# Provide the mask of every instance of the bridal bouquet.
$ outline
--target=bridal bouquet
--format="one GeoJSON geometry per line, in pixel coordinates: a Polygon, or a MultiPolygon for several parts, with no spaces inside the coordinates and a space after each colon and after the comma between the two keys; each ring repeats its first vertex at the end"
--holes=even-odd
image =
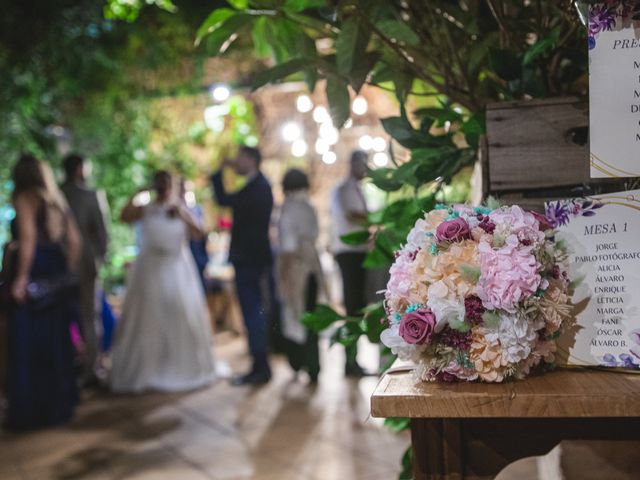
{"type": "Polygon", "coordinates": [[[417,376],[422,380],[500,382],[510,378],[523,378],[536,366],[554,363],[555,341],[570,317],[569,281],[566,264],[567,254],[562,244],[554,240],[553,221],[538,213],[526,211],[517,206],[492,209],[455,205],[450,207],[440,206],[417,221],[390,270],[390,279],[384,296],[389,327],[381,334],[381,341],[402,359],[415,362],[417,376]]]}

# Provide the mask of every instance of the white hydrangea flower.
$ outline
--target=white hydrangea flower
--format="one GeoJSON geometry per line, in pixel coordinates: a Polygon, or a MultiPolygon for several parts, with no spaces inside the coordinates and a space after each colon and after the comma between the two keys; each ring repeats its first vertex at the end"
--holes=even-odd
{"type": "Polygon", "coordinates": [[[452,299],[438,295],[438,290],[437,285],[433,284],[429,289],[429,293],[427,302],[427,306],[434,312],[437,322],[434,331],[437,333],[441,332],[447,325],[454,324],[454,325],[464,321],[465,313],[465,309],[464,302],[462,302],[457,299],[452,299]]]}
{"type": "Polygon", "coordinates": [[[395,325],[382,331],[380,338],[381,342],[390,349],[395,356],[396,354],[401,361],[408,361],[417,362],[424,347],[420,345],[412,345],[405,342],[399,334],[399,325],[395,325]]]}
{"type": "Polygon", "coordinates": [[[496,344],[498,341],[501,346],[503,361],[513,364],[517,363],[529,357],[536,343],[538,336],[537,331],[544,326],[540,320],[532,320],[522,315],[512,314],[505,313],[501,314],[501,322],[494,328],[489,328],[485,327],[485,337],[488,344],[496,344]]]}

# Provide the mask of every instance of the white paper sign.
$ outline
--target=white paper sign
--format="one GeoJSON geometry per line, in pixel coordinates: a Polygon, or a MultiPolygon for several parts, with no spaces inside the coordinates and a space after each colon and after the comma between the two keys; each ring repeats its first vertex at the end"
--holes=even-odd
{"type": "Polygon", "coordinates": [[[630,15],[620,16],[621,8],[608,8],[603,5],[592,6],[590,10],[589,33],[590,137],[591,178],[631,177],[640,176],[640,22],[632,22],[630,15]]]}
{"type": "Polygon", "coordinates": [[[576,289],[572,300],[575,305],[576,326],[559,338],[559,348],[566,363],[573,365],[597,365],[640,369],[640,190],[551,203],[546,206],[562,224],[559,228],[558,238],[566,242],[570,255],[570,274],[572,279],[583,279],[576,289]]]}

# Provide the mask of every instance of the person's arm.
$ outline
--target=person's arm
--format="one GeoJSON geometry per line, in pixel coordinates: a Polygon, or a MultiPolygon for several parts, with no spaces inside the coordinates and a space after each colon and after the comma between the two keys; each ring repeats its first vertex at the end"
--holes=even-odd
{"type": "Polygon", "coordinates": [[[18,256],[16,274],[12,287],[12,295],[18,303],[22,303],[26,300],[29,275],[34,258],[37,240],[37,220],[36,220],[38,201],[34,195],[23,193],[15,199],[14,204],[16,212],[18,232],[18,256]]]}
{"type": "Polygon", "coordinates": [[[103,193],[99,192],[95,192],[94,198],[95,200],[95,213],[92,217],[94,222],[96,249],[95,253],[98,258],[98,260],[103,261],[106,256],[109,238],[107,226],[108,210],[108,204],[103,193]]]}
{"type": "Polygon", "coordinates": [[[186,206],[182,205],[176,205],[171,207],[169,211],[173,214],[179,216],[180,218],[185,224],[187,226],[190,237],[195,240],[200,240],[206,236],[206,232],[201,222],[197,219],[191,213],[186,206]]]}
{"type": "Polygon", "coordinates": [[[295,252],[298,248],[298,237],[295,222],[295,213],[290,206],[285,205],[282,210],[278,223],[279,249],[278,250],[278,281],[280,292],[283,297],[287,297],[293,289],[293,285],[292,270],[296,260],[295,252]]]}
{"type": "Polygon", "coordinates": [[[141,189],[131,196],[129,200],[123,209],[120,216],[121,221],[129,224],[134,223],[142,219],[143,213],[143,207],[134,205],[134,200],[138,194],[148,189],[141,189]]]}
{"type": "Polygon", "coordinates": [[[213,188],[216,201],[219,206],[226,207],[232,207],[235,202],[236,194],[229,194],[226,190],[223,179],[224,164],[223,167],[211,176],[211,180],[213,188]]]}
{"type": "Polygon", "coordinates": [[[80,258],[82,254],[82,240],[81,235],[74,219],[70,212],[65,215],[66,227],[67,255],[68,268],[71,272],[75,271],[79,264],[80,258]]]}
{"type": "Polygon", "coordinates": [[[368,216],[366,209],[362,211],[362,202],[359,197],[357,192],[353,191],[353,188],[349,188],[346,185],[338,190],[338,200],[347,220],[354,223],[361,224],[365,226],[367,222],[368,216]]]}

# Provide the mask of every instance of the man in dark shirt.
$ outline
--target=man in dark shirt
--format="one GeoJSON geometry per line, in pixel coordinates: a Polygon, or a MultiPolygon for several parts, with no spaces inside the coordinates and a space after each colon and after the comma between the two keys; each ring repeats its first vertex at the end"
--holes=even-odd
{"type": "Polygon", "coordinates": [[[273,203],[271,186],[260,170],[261,155],[258,149],[243,146],[234,162],[225,161],[222,168],[211,177],[217,203],[221,206],[233,208],[233,220],[229,258],[235,269],[236,288],[248,335],[249,348],[253,361],[253,366],[249,373],[235,379],[233,384],[261,384],[270,381],[271,373],[267,357],[267,331],[269,296],[269,281],[272,262],[272,253],[269,238],[269,226],[273,203]],[[231,167],[239,174],[247,178],[247,186],[234,193],[229,193],[225,190],[222,173],[225,166],[231,167]]]}

